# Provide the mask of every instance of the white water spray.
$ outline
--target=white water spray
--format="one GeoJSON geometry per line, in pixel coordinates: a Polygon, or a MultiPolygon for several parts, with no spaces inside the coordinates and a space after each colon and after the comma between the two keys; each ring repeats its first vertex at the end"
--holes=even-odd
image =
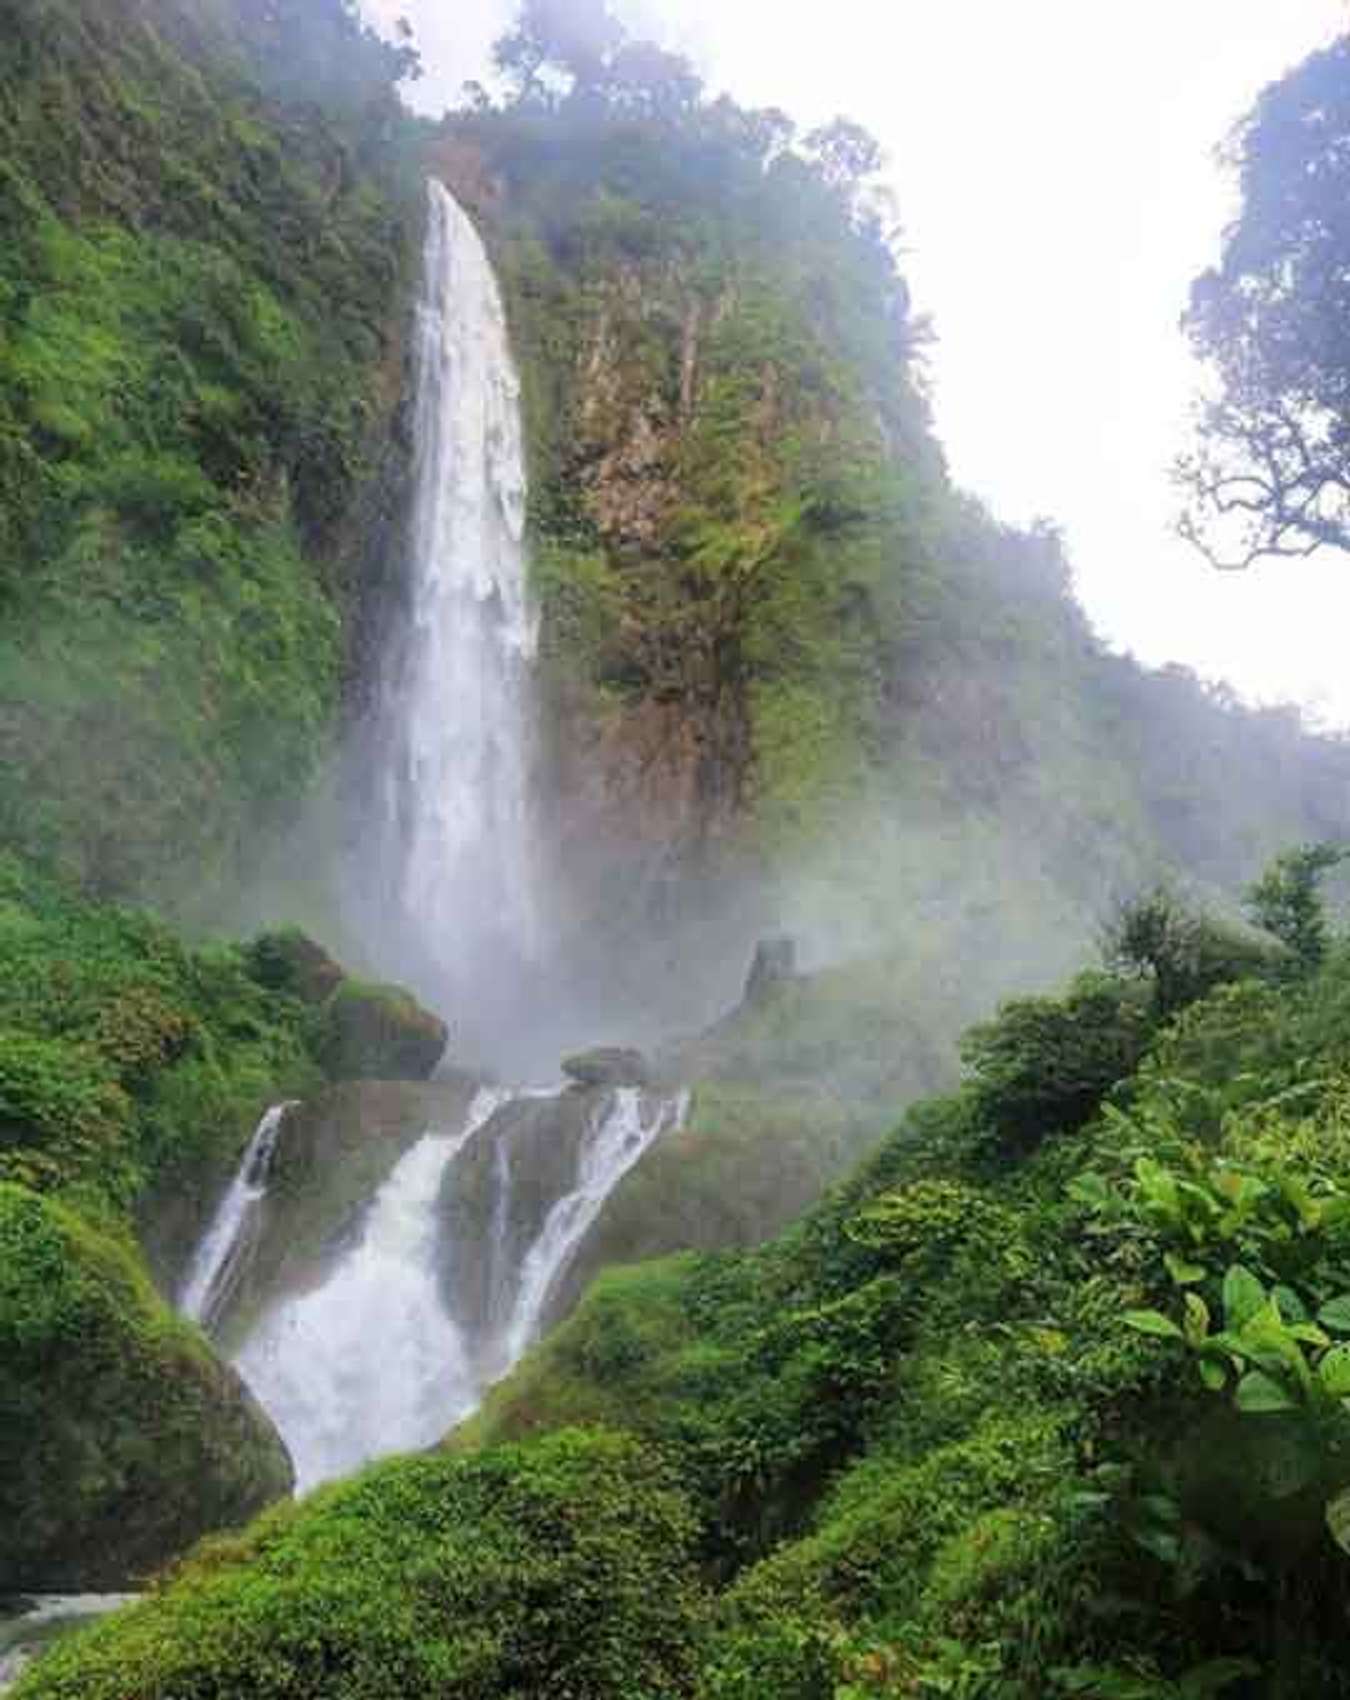
{"type": "Polygon", "coordinates": [[[436,1204],[444,1168],[504,1100],[500,1092],[479,1091],[460,1130],[429,1132],[405,1153],[371,1203],[362,1238],[318,1289],[284,1302],[259,1325],[234,1362],[275,1423],[292,1454],[299,1492],[349,1471],[371,1458],[430,1445],[476,1405],[479,1391],[459,1331],[442,1305],[436,1274],[436,1204]]]}
{"type": "Polygon", "coordinates": [[[380,776],[372,843],[363,845],[356,872],[362,886],[373,872],[382,889],[367,893],[366,930],[402,975],[454,1010],[468,988],[480,995],[485,978],[519,980],[541,951],[541,923],[529,781],[529,686],[538,626],[527,588],[523,540],[526,489],[518,378],[512,361],[501,295],[481,240],[468,217],[439,182],[430,183],[423,289],[416,320],[415,482],[407,623],[380,696],[374,745],[368,754],[380,776]]]}
{"type": "Polygon", "coordinates": [[[179,1311],[209,1330],[220,1317],[231,1298],[257,1222],[258,1211],[265,1193],[282,1121],[291,1104],[282,1103],[268,1109],[260,1121],[233,1180],[194,1255],[178,1298],[179,1311]]]}

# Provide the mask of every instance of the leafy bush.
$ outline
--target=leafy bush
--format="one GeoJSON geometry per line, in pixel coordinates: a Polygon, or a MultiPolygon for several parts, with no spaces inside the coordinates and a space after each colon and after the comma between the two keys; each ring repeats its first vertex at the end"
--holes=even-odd
{"type": "Polygon", "coordinates": [[[1001,1150],[1014,1154],[1033,1149],[1046,1137],[1079,1129],[1096,1113],[1109,1091],[1133,1072],[1142,1057],[1152,1028],[1149,1010],[1134,988],[1103,975],[1082,976],[1065,997],[1020,999],[1004,1004],[995,1021],[973,1028],[962,1043],[962,1056],[971,1071],[970,1091],[976,1114],[1001,1150]]]}

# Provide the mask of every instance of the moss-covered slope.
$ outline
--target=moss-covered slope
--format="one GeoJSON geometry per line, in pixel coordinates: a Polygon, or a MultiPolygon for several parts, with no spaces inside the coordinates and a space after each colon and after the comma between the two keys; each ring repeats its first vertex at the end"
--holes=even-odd
{"type": "Polygon", "coordinates": [[[960,1094],[919,1108],[851,1180],[780,1240],[752,1254],[683,1257],[605,1276],[575,1314],[506,1381],[443,1458],[386,1465],[207,1553],[154,1601],[59,1651],[27,1679],[26,1696],[181,1693],[467,1694],[698,1695],[704,1700],[860,1700],[963,1693],[975,1700],[1031,1700],[1084,1694],[1158,1700],[1205,1693],[1326,1700],[1344,1693],[1340,1638],[1350,1590],[1341,1498],[1350,1481],[1344,1382],[1350,1315],[1350,1156],[1345,1108],[1350,1039],[1350,958],[1342,945],[1313,973],[1279,961],[1167,1014],[1150,978],[1088,976],[1060,999],[1021,1000],[970,1041],[971,1074],[960,1094]],[[690,1539],[713,1598],[699,1608],[686,1570],[690,1539]]]}
{"type": "Polygon", "coordinates": [[[272,79],[302,66],[267,53],[268,40],[303,7],[214,6],[205,0],[10,2],[0,14],[0,840],[43,856],[101,891],[197,901],[237,868],[259,826],[295,807],[310,783],[336,714],[352,586],[343,579],[344,525],[379,439],[408,256],[408,224],[392,185],[397,57],[368,41],[341,5],[311,7],[310,47],[326,42],[335,88],[314,80],[301,107],[274,93],[272,79]]]}
{"type": "Polygon", "coordinates": [[[80,1700],[146,1700],[169,1693],[191,1700],[222,1694],[296,1700],[503,1700],[547,1694],[582,1700],[671,1700],[693,1694],[703,1606],[688,1560],[689,1517],[679,1498],[630,1439],[573,1434],[468,1460],[429,1458],[391,1463],[264,1520],[242,1539],[216,1543],[196,1556],[170,1590],[55,1651],[20,1685],[16,1695],[78,1696],[80,1700]]]}
{"type": "Polygon", "coordinates": [[[135,1250],[112,1230],[101,1232],[68,1208],[12,1184],[0,1185],[0,1590],[73,1592],[124,1588],[178,1555],[204,1532],[240,1524],[289,1491],[293,1476],[285,1448],[234,1372],[217,1360],[195,1329],[171,1315],[148,1281],[135,1250]]]}

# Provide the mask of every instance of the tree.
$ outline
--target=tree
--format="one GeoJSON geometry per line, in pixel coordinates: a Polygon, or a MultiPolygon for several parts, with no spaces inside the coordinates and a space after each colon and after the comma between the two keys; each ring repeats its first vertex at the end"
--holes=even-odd
{"type": "Polygon", "coordinates": [[[514,29],[495,44],[493,55],[496,67],[514,83],[519,99],[535,96],[545,84],[545,73],[551,72],[565,80],[572,89],[585,91],[596,88],[603,82],[609,63],[624,41],[624,31],[609,10],[605,0],[524,0],[514,29]]]}
{"type": "Polygon", "coordinates": [[[1350,847],[1324,843],[1299,847],[1278,857],[1247,892],[1247,906],[1255,922],[1286,945],[1304,973],[1317,970],[1325,956],[1328,940],[1328,926],[1320,886],[1326,873],[1350,857],[1350,847]]]}
{"type": "Polygon", "coordinates": [[[1221,263],[1194,283],[1185,326],[1196,351],[1218,378],[1218,395],[1200,411],[1201,448],[1178,465],[1178,479],[1190,498],[1180,528],[1217,566],[1243,568],[1262,556],[1303,556],[1325,545],[1350,548],[1350,294],[1350,39],[1346,36],[1265,91],[1231,148],[1240,177],[1243,210],[1226,237],[1221,263]]]}
{"type": "Polygon", "coordinates": [[[1166,886],[1158,886],[1123,905],[1107,932],[1104,955],[1112,967],[1152,981],[1155,1013],[1160,1020],[1167,1020],[1226,982],[1270,973],[1274,966],[1271,949],[1249,934],[1186,907],[1166,886]]]}

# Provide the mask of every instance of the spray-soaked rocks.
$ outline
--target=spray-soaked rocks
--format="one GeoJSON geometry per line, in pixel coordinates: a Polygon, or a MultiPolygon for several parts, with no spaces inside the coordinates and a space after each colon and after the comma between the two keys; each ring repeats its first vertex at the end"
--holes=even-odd
{"type": "Polygon", "coordinates": [[[95,1228],[62,1205],[14,1184],[0,1189],[0,1592],[98,1590],[125,1586],[177,1556],[206,1532],[240,1524],[291,1489],[291,1464],[280,1438],[235,1373],[213,1355],[197,1331],[171,1314],[157,1296],[131,1244],[95,1228]]]}
{"type": "Polygon", "coordinates": [[[447,1025],[400,987],[346,979],[339,984],[322,1006],[318,1054],[321,1065],[333,1079],[426,1079],[432,1074],[444,1053],[449,1035],[447,1025]]]}
{"type": "Polygon", "coordinates": [[[572,1081],[584,1087],[645,1087],[651,1084],[652,1074],[650,1066],[643,1054],[635,1049],[616,1046],[602,1046],[567,1057],[562,1062],[563,1073],[572,1081]]]}

